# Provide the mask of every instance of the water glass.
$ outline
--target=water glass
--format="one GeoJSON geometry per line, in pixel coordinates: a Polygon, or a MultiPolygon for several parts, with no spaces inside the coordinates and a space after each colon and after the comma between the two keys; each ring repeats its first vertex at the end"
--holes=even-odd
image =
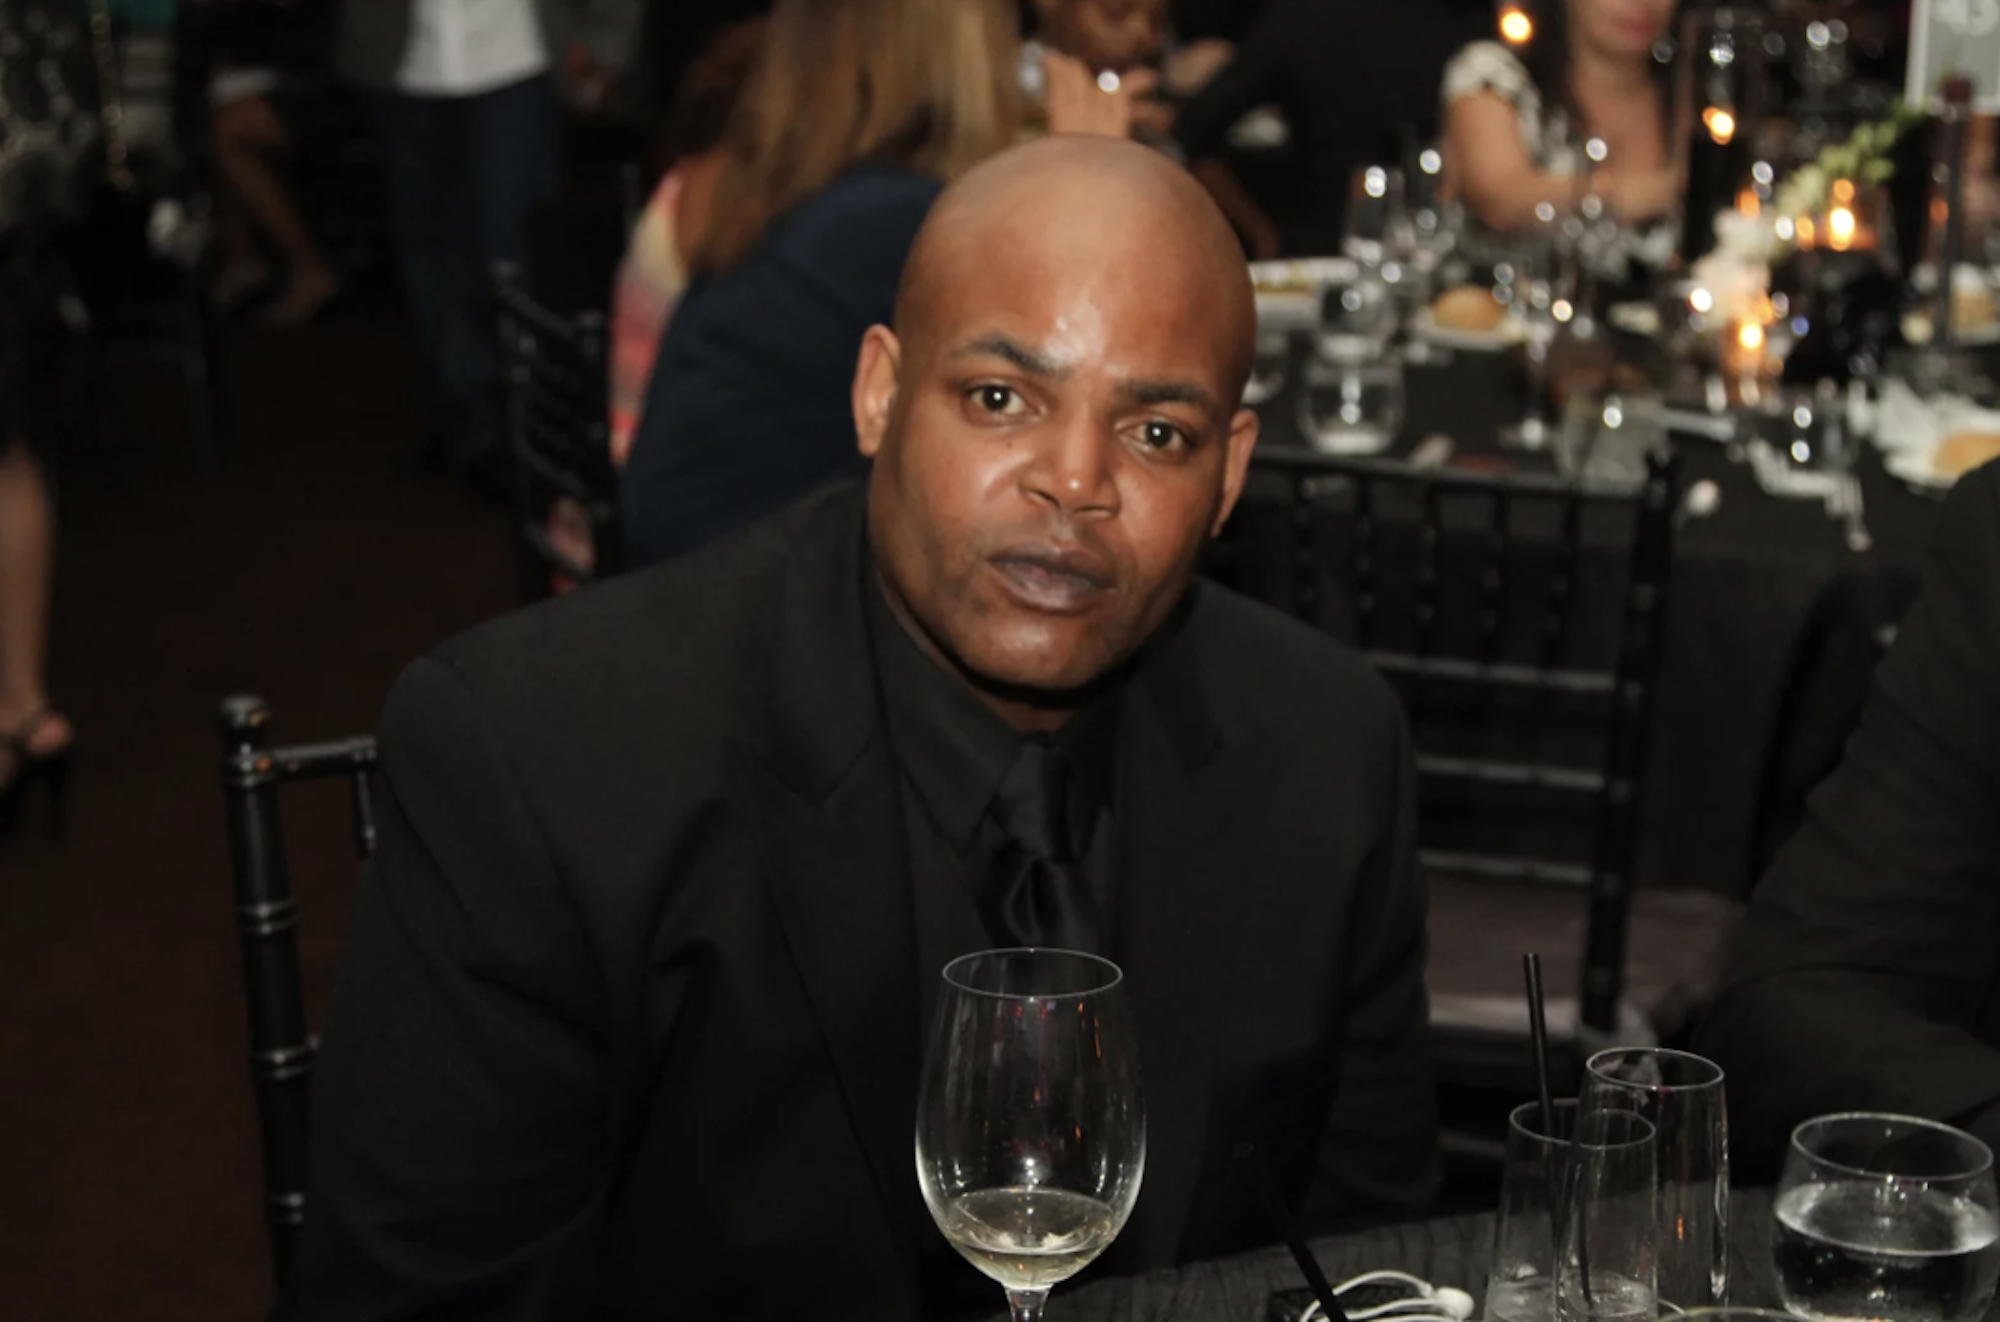
{"type": "Polygon", "coordinates": [[[1647,458],[1668,449],[1668,434],[1663,399],[1654,391],[1638,390],[1605,392],[1577,391],[1569,397],[1554,449],[1555,465],[1564,476],[1588,481],[1635,485],[1645,480],[1647,458]]]}
{"type": "Polygon", "coordinates": [[[1581,1099],[1586,1124],[1595,1113],[1627,1112],[1645,1118],[1656,1131],[1658,1223],[1659,1229],[1657,1284],[1661,1303],[1682,1309],[1721,1305],[1727,1298],[1729,1177],[1724,1077],[1720,1067],[1700,1056],[1657,1048],[1620,1048],[1596,1053],[1587,1064],[1581,1099]]]}
{"type": "Polygon", "coordinates": [[[1322,453],[1337,455],[1375,455],[1389,448],[1400,431],[1404,412],[1404,385],[1402,367],[1393,356],[1380,353],[1368,356],[1315,356],[1304,368],[1299,401],[1299,424],[1309,446],[1322,453]]]}
{"type": "Polygon", "coordinates": [[[916,1168],[923,1198],[944,1236],[963,1257],[1005,1289],[1015,1322],[1035,1322],[1050,1289],[1090,1263],[1110,1245],[1132,1211],[1145,1170],[1146,1120],[1134,1032],[1118,966],[1093,955],[1050,949],[1016,949],[967,955],[948,964],[923,1067],[915,1140],[916,1168]]]}
{"type": "Polygon", "coordinates": [[[1330,274],[1321,295],[1320,352],[1329,358],[1351,358],[1376,355],[1385,351],[1395,336],[1400,319],[1394,289],[1380,271],[1360,266],[1330,274]]]}
{"type": "Polygon", "coordinates": [[[1987,1313],[2000,1273],[2000,1219],[1997,1214],[1991,1149],[1971,1135],[1937,1122],[1890,1114],[1846,1113],[1808,1120],[1794,1132],[1774,1203],[1773,1254],[1781,1297],[1788,1310],[1814,1322],[1972,1322],[1987,1313]]]}
{"type": "Polygon", "coordinates": [[[1387,263],[1399,260],[1408,247],[1404,176],[1399,169],[1381,165],[1368,165],[1355,170],[1351,178],[1342,251],[1365,266],[1378,269],[1387,263]]]}
{"type": "Polygon", "coordinates": [[[1659,1180],[1656,1130],[1645,1118],[1628,1110],[1592,1110],[1586,1105],[1578,1112],[1567,1178],[1572,1192],[1562,1205],[1563,1215],[1556,1228],[1560,1247],[1556,1277],[1556,1322],[1639,1322],[1659,1316],[1659,1302],[1656,1281],[1660,1232],[1656,1188],[1659,1180]]]}
{"type": "Polygon", "coordinates": [[[1556,1252],[1555,1226],[1562,1203],[1577,1102],[1569,1098],[1554,1103],[1553,1125],[1544,1125],[1538,1102],[1523,1103],[1510,1112],[1493,1260],[1487,1286],[1485,1312],[1488,1322],[1549,1322],[1553,1319],[1556,1252]]]}

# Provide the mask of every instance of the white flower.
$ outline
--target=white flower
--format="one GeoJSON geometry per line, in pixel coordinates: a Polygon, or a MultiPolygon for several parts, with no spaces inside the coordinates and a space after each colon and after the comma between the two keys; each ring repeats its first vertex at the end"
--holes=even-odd
{"type": "Polygon", "coordinates": [[[1773,220],[1762,215],[1748,216],[1733,210],[1723,210],[1716,215],[1714,226],[1717,250],[1737,262],[1766,265],[1776,256],[1781,246],[1775,233],[1773,220]]]}
{"type": "Polygon", "coordinates": [[[1768,290],[1770,268],[1762,261],[1748,260],[1719,248],[1698,260],[1690,272],[1697,285],[1709,291],[1713,301],[1713,317],[1722,324],[1757,318],[1768,290]]]}

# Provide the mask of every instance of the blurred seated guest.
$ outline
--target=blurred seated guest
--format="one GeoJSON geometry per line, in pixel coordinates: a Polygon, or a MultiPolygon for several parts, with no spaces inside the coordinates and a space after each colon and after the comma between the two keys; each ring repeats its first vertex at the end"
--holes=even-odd
{"type": "Polygon", "coordinates": [[[1420,1210],[1438,1180],[1423,980],[1424,899],[1413,858],[1409,746],[1394,697],[1357,657],[1320,633],[1190,576],[1241,491],[1258,421],[1238,404],[1250,361],[1255,312],[1239,246],[1198,186],[1154,151],[1099,138],[1063,137],[1028,144],[960,178],[923,225],[889,326],[869,328],[852,379],[853,426],[874,464],[867,482],[821,493],[721,546],[488,625],[411,667],[386,704],[380,852],[357,902],[315,1080],[311,1181],[297,1287],[301,1322],[449,1315],[507,1322],[646,1316],[893,1321],[993,1312],[994,1287],[947,1246],[921,1204],[910,1156],[926,1005],[951,958],[996,945],[1049,944],[1100,951],[1124,967],[1147,1085],[1146,1191],[1103,1265],[1124,1272],[1228,1252],[1274,1238],[1238,1162],[1251,1143],[1305,1224],[1420,1210]]]}
{"type": "MultiPolygon", "coordinates": [[[[865,467],[856,450],[848,396],[853,356],[868,325],[887,322],[908,247],[943,184],[1011,143],[1021,131],[1016,32],[1009,0],[780,0],[769,21],[764,53],[731,118],[699,231],[690,230],[684,248],[692,278],[660,343],[623,479],[621,502],[629,559],[640,566],[691,550],[865,467]]],[[[1055,130],[1116,130],[1129,120],[1129,94],[1100,92],[1080,65],[1051,65],[1050,124],[1055,130]]]]}
{"type": "Polygon", "coordinates": [[[1167,0],[1032,0],[1034,23],[1030,52],[1044,47],[1076,59],[1094,73],[1109,72],[1121,73],[1152,63],[1162,51],[1168,7],[1167,0]]]}
{"type": "MultiPolygon", "coordinates": [[[[1733,950],[1722,996],[1700,1031],[1700,1045],[1728,1071],[1734,1136],[1753,1179],[1773,1172],[1793,1126],[1814,1115],[1845,1110],[1887,1110],[1956,1123],[2000,1147],[2000,775],[2000,463],[1961,477],[1942,514],[1918,601],[1903,625],[1840,766],[1812,797],[1806,821],[1754,893],[1733,950]]],[[[2000,452],[2000,438],[1988,438],[1984,454],[2000,452]]]]}
{"type": "Polygon", "coordinates": [[[1540,27],[1523,55],[1494,40],[1474,41],[1451,59],[1443,78],[1446,169],[1468,212],[1468,236],[1473,242],[1522,234],[1536,225],[1536,207],[1547,200],[1566,210],[1587,188],[1605,199],[1612,215],[1629,226],[1620,236],[1620,251],[1653,266],[1672,256],[1675,235],[1664,220],[1676,205],[1680,184],[1669,139],[1665,67],[1654,60],[1654,47],[1668,32],[1676,0],[1556,0],[1535,10],[1540,27]],[[1591,167],[1583,148],[1592,137],[1604,141],[1608,154],[1604,166],[1591,167]]]}
{"type": "Polygon", "coordinates": [[[210,298],[225,310],[234,310],[265,291],[275,279],[265,249],[279,259],[277,298],[264,310],[263,319],[273,325],[293,325],[312,319],[337,296],[342,285],[277,168],[276,158],[292,150],[292,136],[276,104],[282,82],[273,46],[284,37],[273,25],[300,21],[292,6],[265,0],[209,0],[208,34],[215,56],[208,83],[215,171],[214,206],[221,260],[210,288],[210,298]]]}
{"type": "Polygon", "coordinates": [[[1175,132],[1192,168],[1229,216],[1254,258],[1339,252],[1349,181],[1358,166],[1402,161],[1410,143],[1431,141],[1438,133],[1438,110],[1433,91],[1451,54],[1490,22],[1491,6],[1476,0],[1410,0],[1390,6],[1374,0],[1276,0],[1261,12],[1231,62],[1180,110],[1175,132]],[[1296,191],[1289,213],[1274,216],[1249,195],[1227,161],[1229,132],[1250,112],[1266,105],[1278,110],[1289,132],[1296,191]]]}

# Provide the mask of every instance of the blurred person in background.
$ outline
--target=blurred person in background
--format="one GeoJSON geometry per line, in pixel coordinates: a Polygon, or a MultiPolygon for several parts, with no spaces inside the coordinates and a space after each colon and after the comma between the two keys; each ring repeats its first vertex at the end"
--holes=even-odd
{"type": "Polygon", "coordinates": [[[1435,89],[1452,54],[1491,22],[1491,7],[1480,0],[1405,0],[1390,6],[1373,0],[1278,0],[1261,10],[1232,59],[1182,108],[1174,131],[1194,173],[1211,192],[1256,258],[1339,251],[1350,177],[1358,166],[1400,163],[1412,145],[1430,141],[1439,132],[1435,89]],[[1293,178],[1285,214],[1272,214],[1247,192],[1228,161],[1230,131],[1251,112],[1266,105],[1278,111],[1288,132],[1293,178]]]}
{"type": "Polygon", "coordinates": [[[1536,206],[1547,200],[1568,207],[1586,185],[1586,140],[1603,139],[1609,156],[1587,174],[1588,189],[1605,199],[1614,217],[1640,229],[1621,236],[1630,254],[1656,266],[1672,255],[1674,236],[1662,219],[1674,209],[1681,188],[1670,140],[1664,65],[1654,59],[1654,48],[1669,32],[1677,0],[1558,0],[1537,10],[1538,28],[1521,54],[1494,40],[1473,42],[1452,58],[1443,78],[1446,169],[1467,210],[1471,236],[1503,237],[1525,232],[1535,224],[1536,206]]]}
{"type": "Polygon", "coordinates": [[[307,322],[327,307],[340,292],[340,279],[322,251],[275,162],[292,149],[292,136],[278,103],[282,92],[281,51],[287,37],[283,28],[301,21],[293,5],[272,0],[208,0],[206,26],[214,56],[208,80],[215,172],[214,203],[220,261],[209,291],[211,299],[222,312],[239,310],[277,285],[274,301],[261,313],[266,323],[284,326],[307,322]],[[266,250],[277,257],[283,268],[274,274],[266,250]]]}
{"type": "Polygon", "coordinates": [[[597,101],[628,56],[644,8],[640,0],[347,0],[342,12],[340,70],[366,89],[391,176],[396,245],[422,352],[430,444],[425,456],[481,494],[504,499],[513,493],[499,395],[498,345],[491,307],[491,272],[501,261],[526,269],[528,215],[558,193],[561,167],[561,114],[557,76],[580,98],[597,101]]]}
{"type": "Polygon", "coordinates": [[[51,834],[60,829],[75,735],[70,724],[52,705],[47,674],[49,613],[54,569],[56,520],[45,470],[63,330],[60,307],[70,290],[67,238],[103,173],[106,118],[93,94],[101,75],[89,65],[93,48],[82,25],[83,7],[52,0],[11,0],[0,8],[0,87],[36,86],[36,97],[0,97],[0,284],[0,837],[13,834],[31,793],[45,791],[51,834]]]}
{"type": "MultiPolygon", "coordinates": [[[[684,244],[691,280],[662,339],[622,477],[621,502],[628,557],[636,567],[692,550],[862,469],[849,403],[854,360],[867,327],[890,320],[897,285],[913,237],[944,184],[1021,137],[1027,119],[1019,85],[1018,32],[1010,0],[780,0],[770,19],[763,56],[732,115],[699,230],[690,227],[684,244]]],[[[1127,133],[1134,91],[1105,92],[1079,61],[1051,53],[1045,61],[1047,122],[1051,131],[1127,133]]]]}

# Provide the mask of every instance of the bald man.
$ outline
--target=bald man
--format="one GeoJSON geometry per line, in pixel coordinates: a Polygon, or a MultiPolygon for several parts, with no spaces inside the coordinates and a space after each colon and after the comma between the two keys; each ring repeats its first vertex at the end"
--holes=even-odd
{"type": "Polygon", "coordinates": [[[1437,1174],[1421,978],[1424,899],[1413,872],[1407,738],[1392,698],[1351,654],[1277,614],[1190,579],[1197,554],[1236,501],[1257,427],[1240,405],[1254,320],[1242,257],[1204,193],[1150,151],[1109,140],[1070,139],[1020,148],[971,173],[943,197],[917,243],[895,319],[860,344],[852,401],[870,480],[816,497],[731,543],[479,629],[413,665],[391,692],[381,731],[385,792],[379,860],[359,892],[320,1060],[297,1316],[308,1319],[907,1318],[995,1311],[999,1291],[947,1248],[924,1210],[910,1159],[924,1018],[946,961],[978,948],[1039,944],[1096,950],[1124,968],[1145,1081],[1149,1147],[1137,1210],[1093,1274],[1160,1266],[1273,1240],[1243,1167],[1246,1147],[1307,1225],[1417,1211],[1437,1174]]]}

